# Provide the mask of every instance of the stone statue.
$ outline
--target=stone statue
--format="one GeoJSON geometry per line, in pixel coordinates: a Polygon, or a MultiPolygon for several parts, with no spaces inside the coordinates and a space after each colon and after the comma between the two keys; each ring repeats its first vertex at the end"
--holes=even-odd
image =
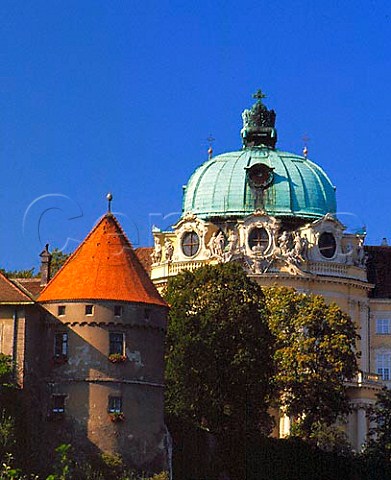
{"type": "Polygon", "coordinates": [[[364,267],[366,262],[364,261],[366,260],[365,256],[365,252],[363,244],[364,243],[364,239],[360,237],[356,249],[356,265],[360,267],[364,267]]]}
{"type": "Polygon", "coordinates": [[[348,243],[346,247],[346,252],[343,253],[345,263],[349,265],[351,265],[356,262],[353,261],[354,251],[352,246],[351,243],[348,243]]]}
{"type": "Polygon", "coordinates": [[[208,243],[207,248],[208,248],[210,252],[210,256],[214,256],[215,254],[215,247],[216,231],[211,237],[208,243]]]}
{"type": "Polygon", "coordinates": [[[160,241],[161,240],[157,237],[155,237],[154,242],[155,242],[154,249],[151,255],[152,262],[153,264],[158,263],[161,261],[162,255],[162,247],[160,241]]]}
{"type": "Polygon", "coordinates": [[[222,258],[224,253],[225,241],[224,235],[220,230],[217,234],[215,231],[212,236],[208,243],[208,248],[210,252],[211,257],[215,257],[222,258]]]}
{"type": "Polygon", "coordinates": [[[235,230],[231,230],[228,239],[228,256],[232,256],[236,251],[237,247],[238,237],[237,233],[235,230]]]}
{"type": "Polygon", "coordinates": [[[220,231],[217,235],[215,239],[215,249],[216,257],[217,255],[220,259],[222,257],[224,253],[225,241],[224,234],[220,231]]]}
{"type": "Polygon", "coordinates": [[[174,247],[172,241],[168,238],[166,238],[165,241],[164,245],[165,247],[165,260],[169,262],[173,260],[172,259],[174,251],[174,247]]]}
{"type": "Polygon", "coordinates": [[[304,247],[304,243],[302,238],[301,237],[299,232],[295,232],[294,234],[294,238],[293,242],[294,246],[292,251],[291,254],[295,259],[297,261],[304,261],[304,259],[302,255],[303,253],[304,247]]]}
{"type": "Polygon", "coordinates": [[[304,235],[302,238],[302,254],[303,258],[308,258],[309,241],[306,234],[304,234],[304,235]]]}
{"type": "Polygon", "coordinates": [[[281,253],[283,256],[287,256],[289,253],[289,235],[287,231],[284,231],[280,237],[278,239],[278,245],[281,251],[281,253]]]}

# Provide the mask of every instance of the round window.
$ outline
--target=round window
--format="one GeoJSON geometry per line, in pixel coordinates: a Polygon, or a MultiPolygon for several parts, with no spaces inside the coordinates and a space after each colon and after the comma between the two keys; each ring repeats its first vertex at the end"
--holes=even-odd
{"type": "Polygon", "coordinates": [[[248,243],[252,251],[262,252],[266,251],[269,246],[270,242],[269,234],[265,228],[253,228],[250,232],[248,239],[248,243]]]}
{"type": "Polygon", "coordinates": [[[334,255],[336,251],[336,242],[335,238],[333,234],[329,232],[323,232],[320,236],[318,242],[319,252],[320,250],[321,255],[325,257],[326,258],[332,258],[334,255]]]}
{"type": "Polygon", "coordinates": [[[200,245],[199,236],[193,231],[190,232],[187,232],[183,235],[182,240],[182,250],[185,256],[190,257],[194,256],[198,251],[200,245]]]}

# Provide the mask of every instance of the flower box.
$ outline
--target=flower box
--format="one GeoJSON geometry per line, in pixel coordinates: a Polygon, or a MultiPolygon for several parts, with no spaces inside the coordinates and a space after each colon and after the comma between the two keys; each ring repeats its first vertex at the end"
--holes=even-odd
{"type": "Polygon", "coordinates": [[[65,355],[56,355],[52,357],[52,361],[54,366],[57,366],[66,364],[68,360],[68,357],[65,355]]]}
{"type": "Polygon", "coordinates": [[[110,354],[108,358],[110,362],[118,364],[119,363],[124,363],[127,359],[126,355],[116,354],[110,354]]]}
{"type": "Polygon", "coordinates": [[[123,412],[113,412],[109,414],[111,422],[116,423],[122,422],[125,420],[125,416],[124,416],[123,412]]]}

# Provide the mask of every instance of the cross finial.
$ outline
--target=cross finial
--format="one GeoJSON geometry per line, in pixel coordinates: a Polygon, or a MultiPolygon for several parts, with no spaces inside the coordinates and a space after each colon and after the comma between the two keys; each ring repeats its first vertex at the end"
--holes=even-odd
{"type": "Polygon", "coordinates": [[[108,201],[108,213],[111,213],[111,204],[113,197],[111,193],[109,192],[106,197],[108,201]]]}
{"type": "Polygon", "coordinates": [[[303,134],[305,135],[302,137],[303,143],[304,141],[303,154],[306,159],[308,155],[308,142],[310,139],[307,134],[303,134]]]}
{"type": "Polygon", "coordinates": [[[254,98],[261,102],[263,98],[266,98],[266,96],[262,91],[261,89],[258,89],[254,95],[253,93],[253,98],[254,98]]]}
{"type": "Polygon", "coordinates": [[[211,135],[213,134],[209,134],[209,136],[206,140],[208,141],[209,145],[208,151],[208,155],[209,159],[211,159],[213,155],[213,143],[215,140],[215,138],[211,135]]]}

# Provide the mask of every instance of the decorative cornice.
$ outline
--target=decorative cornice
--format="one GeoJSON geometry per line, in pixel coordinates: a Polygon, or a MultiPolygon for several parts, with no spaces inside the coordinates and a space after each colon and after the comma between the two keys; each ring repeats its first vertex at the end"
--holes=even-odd
{"type": "Polygon", "coordinates": [[[152,382],[140,380],[133,380],[117,379],[110,377],[88,377],[86,378],[60,379],[55,379],[49,378],[45,379],[45,382],[50,385],[68,384],[77,383],[108,383],[136,385],[146,386],[158,388],[165,388],[164,384],[156,382],[152,382]]]}

